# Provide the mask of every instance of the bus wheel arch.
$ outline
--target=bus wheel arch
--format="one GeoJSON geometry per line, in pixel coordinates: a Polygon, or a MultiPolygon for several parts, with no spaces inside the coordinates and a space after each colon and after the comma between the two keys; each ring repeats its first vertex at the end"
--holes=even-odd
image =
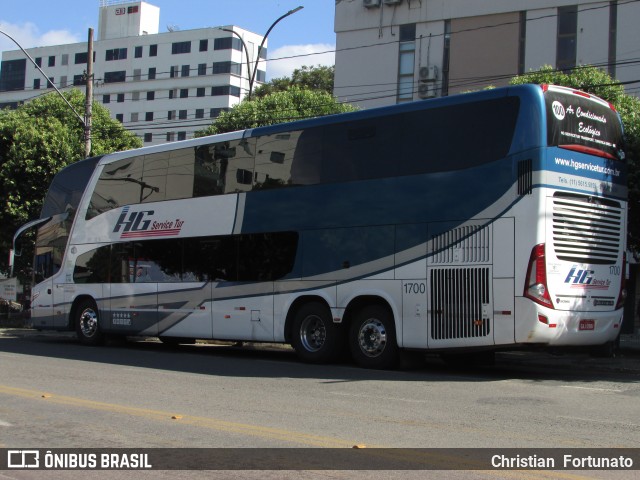
{"type": "Polygon", "coordinates": [[[86,345],[101,345],[104,341],[104,334],[100,325],[100,314],[95,300],[89,296],[79,296],[74,302],[70,312],[70,316],[71,326],[75,329],[79,342],[86,345]]]}
{"type": "Polygon", "coordinates": [[[397,366],[399,358],[399,349],[397,341],[396,324],[393,310],[390,305],[385,299],[375,296],[363,296],[352,300],[347,307],[343,320],[348,328],[348,341],[353,359],[360,367],[376,369],[389,369],[397,366]]]}
{"type": "Polygon", "coordinates": [[[336,360],[339,355],[344,336],[339,324],[334,323],[329,305],[322,297],[314,296],[309,296],[296,299],[289,309],[285,325],[286,339],[294,348],[301,360],[311,363],[326,363],[336,360]]]}

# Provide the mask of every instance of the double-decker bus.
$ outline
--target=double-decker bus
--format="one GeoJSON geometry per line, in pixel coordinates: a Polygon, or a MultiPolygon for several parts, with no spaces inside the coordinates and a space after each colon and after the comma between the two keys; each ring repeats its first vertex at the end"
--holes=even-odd
{"type": "Polygon", "coordinates": [[[116,153],[77,162],[58,172],[47,194],[37,228],[32,305],[32,322],[37,329],[75,330],[82,344],[99,344],[106,335],[159,337],[164,342],[185,343],[200,339],[290,343],[305,362],[328,362],[349,350],[357,364],[371,368],[391,368],[401,349],[440,352],[492,351],[523,346],[595,346],[613,343],[620,331],[623,309],[627,193],[622,124],[613,106],[597,97],[563,87],[524,85],[305,120],[116,153]]]}

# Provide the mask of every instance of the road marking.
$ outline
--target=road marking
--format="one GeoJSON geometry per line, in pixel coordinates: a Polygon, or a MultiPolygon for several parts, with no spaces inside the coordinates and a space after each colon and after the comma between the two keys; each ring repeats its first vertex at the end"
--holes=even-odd
{"type": "MultiPolygon", "coordinates": [[[[360,442],[352,440],[351,441],[275,428],[234,422],[208,417],[182,415],[179,423],[193,426],[202,427],[234,434],[240,434],[318,447],[349,448],[360,442]]],[[[48,397],[43,397],[44,392],[0,385],[0,394],[53,403],[61,405],[110,412],[161,421],[176,422],[171,418],[180,415],[175,412],[162,411],[96,401],[73,397],[47,392],[48,397]]]]}
{"type": "Polygon", "coordinates": [[[617,425],[629,427],[640,427],[639,424],[630,423],[625,421],[620,421],[606,420],[590,418],[586,418],[570,416],[557,416],[557,418],[568,419],[566,420],[576,421],[597,423],[613,425],[617,425]]]}
{"type": "Polygon", "coordinates": [[[608,393],[621,393],[625,391],[625,390],[616,389],[608,388],[588,387],[571,385],[561,385],[562,388],[568,388],[584,390],[588,390],[597,392],[608,393]]]}

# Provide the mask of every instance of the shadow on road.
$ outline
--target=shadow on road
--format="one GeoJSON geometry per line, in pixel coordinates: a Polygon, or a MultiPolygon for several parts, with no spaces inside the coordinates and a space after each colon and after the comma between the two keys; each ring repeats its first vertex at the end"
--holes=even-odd
{"type": "Polygon", "coordinates": [[[585,354],[575,353],[558,356],[543,352],[522,351],[498,353],[494,366],[479,366],[467,365],[452,367],[446,364],[436,355],[411,355],[404,359],[400,371],[381,371],[360,369],[346,361],[342,364],[314,365],[301,363],[291,348],[266,344],[230,345],[207,344],[169,346],[156,341],[141,340],[112,342],[103,347],[89,347],[78,344],[72,334],[30,332],[13,334],[10,330],[0,334],[0,352],[23,355],[28,363],[30,356],[58,358],[83,362],[92,362],[227,377],[286,378],[315,378],[327,383],[336,383],[378,380],[387,381],[467,382],[471,381],[486,382],[516,379],[535,381],[595,382],[603,380],[630,383],[640,381],[640,355],[620,355],[615,358],[593,358],[585,354]]]}

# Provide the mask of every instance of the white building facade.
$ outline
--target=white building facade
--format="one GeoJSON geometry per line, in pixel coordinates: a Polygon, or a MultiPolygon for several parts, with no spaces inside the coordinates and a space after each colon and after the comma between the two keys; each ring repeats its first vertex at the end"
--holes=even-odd
{"type": "Polygon", "coordinates": [[[598,66],[626,85],[628,92],[637,95],[640,90],[640,68],[637,26],[640,22],[640,2],[627,0],[603,1],[581,0],[337,0],[335,8],[336,55],[335,95],[338,99],[367,108],[481,89],[489,85],[498,86],[506,85],[513,76],[548,65],[565,70],[581,65],[598,66]]]}
{"type": "MultiPolygon", "coordinates": [[[[111,111],[112,116],[150,145],[192,138],[195,132],[211,124],[219,114],[237,104],[249,91],[249,70],[254,68],[260,43],[263,37],[235,26],[229,26],[158,33],[159,8],[143,1],[100,0],[99,35],[94,43],[94,103],[100,103],[111,111]]],[[[87,42],[26,49],[29,54],[49,77],[47,81],[20,50],[3,52],[0,73],[0,107],[14,107],[21,103],[53,91],[49,83],[54,83],[61,90],[72,88],[86,89],[87,42]]],[[[265,81],[264,62],[260,62],[253,87],[265,81]]],[[[266,58],[266,42],[260,58],[266,58]]]]}

